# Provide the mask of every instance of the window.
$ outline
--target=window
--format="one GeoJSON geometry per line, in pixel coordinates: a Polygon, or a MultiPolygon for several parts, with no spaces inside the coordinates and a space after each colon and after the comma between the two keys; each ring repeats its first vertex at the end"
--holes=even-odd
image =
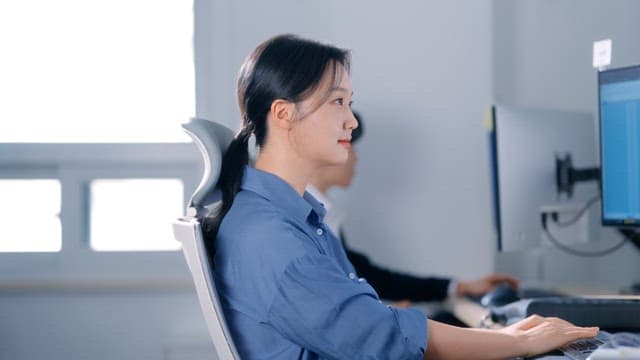
{"type": "Polygon", "coordinates": [[[20,280],[36,284],[62,282],[94,283],[95,278],[116,283],[127,280],[151,284],[169,279],[191,283],[178,243],[173,240],[171,221],[183,213],[186,199],[194,189],[202,173],[197,150],[179,127],[195,113],[195,89],[193,53],[193,3],[188,1],[121,0],[103,1],[83,0],[0,1],[0,113],[0,222],[0,281],[14,281],[18,273],[20,280]],[[144,244],[144,238],[158,240],[144,244]]]}
{"type": "Polygon", "coordinates": [[[61,250],[61,226],[59,217],[61,201],[61,191],[59,181],[52,179],[1,179],[0,184],[0,219],[2,219],[2,227],[0,227],[0,252],[56,252],[61,250]]]}
{"type": "Polygon", "coordinates": [[[168,280],[171,285],[188,286],[190,279],[179,244],[174,240],[171,223],[183,214],[188,197],[192,194],[202,174],[201,163],[196,147],[190,143],[146,144],[24,144],[0,143],[0,212],[0,247],[0,288],[3,281],[11,283],[19,276],[21,286],[40,286],[44,283],[65,286],[108,283],[115,284],[161,284],[168,280]]]}
{"type": "Polygon", "coordinates": [[[185,142],[189,140],[177,126],[192,116],[195,106],[194,68],[192,50],[193,19],[192,5],[185,1],[123,0],[99,1],[77,0],[33,0],[29,1],[0,1],[0,97],[3,101],[0,110],[0,142],[185,142]]]}
{"type": "Polygon", "coordinates": [[[110,179],[108,180],[93,180],[90,186],[90,242],[94,250],[105,251],[176,250],[180,248],[180,243],[173,239],[171,228],[171,222],[183,214],[183,183],[178,179],[110,179]]]}

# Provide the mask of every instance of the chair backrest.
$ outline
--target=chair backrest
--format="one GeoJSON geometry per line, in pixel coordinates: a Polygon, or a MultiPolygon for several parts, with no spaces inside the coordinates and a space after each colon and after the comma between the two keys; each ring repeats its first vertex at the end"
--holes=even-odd
{"type": "Polygon", "coordinates": [[[200,183],[194,192],[187,206],[187,215],[194,217],[202,217],[208,213],[208,208],[218,202],[221,198],[219,189],[217,189],[217,184],[221,169],[223,155],[234,137],[234,133],[228,128],[220,124],[206,120],[193,118],[187,123],[182,125],[185,131],[192,137],[202,156],[204,164],[204,171],[202,179],[200,183]]]}
{"type": "Polygon", "coordinates": [[[201,220],[220,198],[220,194],[216,186],[220,172],[223,155],[234,135],[231,130],[219,124],[201,119],[193,119],[182,127],[192,138],[200,151],[204,161],[204,174],[202,180],[189,201],[186,217],[180,218],[173,222],[174,237],[182,243],[183,252],[188,266],[193,278],[199,302],[205,318],[206,323],[219,359],[240,359],[225,321],[223,310],[220,303],[204,242],[201,220]]]}

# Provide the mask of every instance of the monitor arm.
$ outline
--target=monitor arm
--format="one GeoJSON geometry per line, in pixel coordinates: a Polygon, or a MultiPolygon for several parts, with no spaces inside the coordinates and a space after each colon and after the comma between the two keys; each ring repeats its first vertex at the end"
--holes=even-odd
{"type": "Polygon", "coordinates": [[[560,194],[565,193],[568,197],[572,197],[573,193],[573,188],[576,183],[585,181],[600,180],[600,168],[598,167],[578,169],[573,167],[571,154],[567,153],[563,159],[557,153],[555,158],[556,166],[556,177],[557,193],[560,194]]]}

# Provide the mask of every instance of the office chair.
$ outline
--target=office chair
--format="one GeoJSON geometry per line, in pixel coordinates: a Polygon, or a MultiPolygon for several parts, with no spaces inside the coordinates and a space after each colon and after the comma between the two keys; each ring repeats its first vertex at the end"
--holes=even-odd
{"type": "Polygon", "coordinates": [[[220,192],[216,187],[220,173],[223,155],[234,136],[233,132],[224,126],[213,122],[201,119],[191,119],[189,123],[183,125],[184,130],[192,137],[204,160],[204,173],[203,178],[192,196],[187,207],[187,216],[180,218],[173,222],[173,230],[175,239],[181,242],[185,258],[193,278],[199,302],[218,357],[222,360],[231,359],[240,359],[225,321],[224,314],[219,299],[204,243],[201,221],[218,202],[221,198],[220,192]]]}

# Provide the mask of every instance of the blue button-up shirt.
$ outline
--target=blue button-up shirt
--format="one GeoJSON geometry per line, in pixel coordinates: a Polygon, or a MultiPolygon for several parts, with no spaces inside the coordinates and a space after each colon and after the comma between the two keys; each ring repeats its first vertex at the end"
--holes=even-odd
{"type": "Polygon", "coordinates": [[[381,303],[375,291],[365,280],[358,277],[348,259],[340,242],[322,222],[325,211],[322,205],[307,192],[302,197],[287,183],[275,175],[246,166],[241,188],[219,229],[215,259],[215,280],[232,336],[242,359],[421,359],[426,348],[427,325],[425,316],[419,310],[394,308],[381,303]]]}

